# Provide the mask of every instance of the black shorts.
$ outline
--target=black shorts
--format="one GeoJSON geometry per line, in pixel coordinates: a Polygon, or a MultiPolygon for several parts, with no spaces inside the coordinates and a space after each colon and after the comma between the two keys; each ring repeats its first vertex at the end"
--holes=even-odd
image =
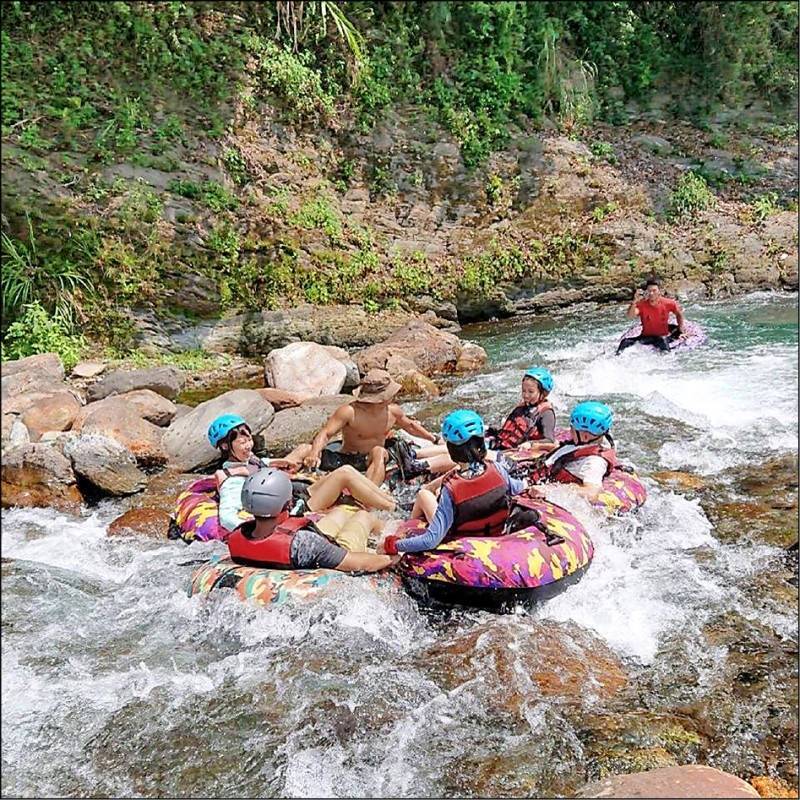
{"type": "Polygon", "coordinates": [[[367,455],[358,453],[341,453],[341,442],[335,442],[326,446],[322,451],[320,455],[320,470],[327,472],[332,471],[342,466],[347,465],[351,466],[361,472],[366,472],[368,465],[368,459],[367,455]]]}

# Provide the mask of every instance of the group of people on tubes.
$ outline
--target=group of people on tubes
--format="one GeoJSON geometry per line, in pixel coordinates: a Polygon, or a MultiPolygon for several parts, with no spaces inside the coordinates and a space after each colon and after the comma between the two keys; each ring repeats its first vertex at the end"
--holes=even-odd
{"type": "MultiPolygon", "coordinates": [[[[392,401],[401,388],[384,369],[369,370],[351,400],[335,411],[310,444],[302,444],[283,459],[264,460],[253,455],[253,437],[245,419],[232,413],[218,417],[208,428],[209,442],[221,452],[221,467],[215,474],[218,486],[220,524],[231,533],[226,539],[232,559],[240,564],[287,569],[335,569],[348,572],[375,572],[395,564],[405,554],[431,550],[446,540],[467,535],[504,535],[516,495],[542,496],[537,484],[552,482],[569,484],[590,501],[596,498],[608,473],[618,464],[611,430],[614,416],[606,403],[584,401],[571,410],[568,440],[557,440],[555,412],[548,398],[555,385],[547,368],[532,367],[523,374],[520,401],[499,428],[487,427],[479,414],[469,409],[454,410],[444,418],[440,434],[433,434],[392,401]],[[401,521],[385,522],[367,509],[394,511],[397,502],[383,484],[391,452],[405,477],[431,476],[417,493],[410,517],[424,519],[427,527],[404,537],[399,533],[401,521]],[[521,477],[511,475],[502,451],[529,449],[532,467],[521,477]],[[396,427],[431,444],[421,449],[391,435],[396,427]],[[324,473],[311,484],[293,479],[302,467],[324,473]],[[368,547],[370,538],[379,540],[375,552],[368,547]]],[[[650,345],[657,338],[664,346],[684,326],[679,306],[661,296],[657,281],[648,281],[644,297],[636,291],[627,315],[641,317],[643,332],[635,341],[622,340],[620,351],[639,340],[650,345]],[[669,312],[675,314],[679,325],[667,327],[669,312]]]]}

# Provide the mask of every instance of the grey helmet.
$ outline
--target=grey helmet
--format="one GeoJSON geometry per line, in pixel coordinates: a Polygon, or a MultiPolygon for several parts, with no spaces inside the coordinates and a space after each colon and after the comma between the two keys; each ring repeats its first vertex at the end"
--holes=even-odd
{"type": "Polygon", "coordinates": [[[243,509],[257,517],[268,518],[278,516],[286,507],[292,496],[292,484],[288,476],[283,472],[274,468],[266,467],[247,477],[242,488],[241,498],[243,509]]]}

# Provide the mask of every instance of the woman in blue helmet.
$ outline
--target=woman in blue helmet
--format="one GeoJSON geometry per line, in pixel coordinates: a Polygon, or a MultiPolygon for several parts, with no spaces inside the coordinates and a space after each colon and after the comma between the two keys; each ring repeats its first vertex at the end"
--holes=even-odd
{"type": "MultiPolygon", "coordinates": [[[[485,426],[480,416],[472,410],[458,410],[447,415],[442,424],[442,436],[446,440],[449,456],[457,466],[442,479],[438,502],[427,529],[422,533],[406,538],[390,535],[385,537],[377,551],[391,555],[408,552],[419,552],[432,549],[448,539],[471,535],[483,536],[502,535],[510,508],[509,498],[526,490],[527,481],[511,478],[503,465],[486,461],[485,426]]],[[[436,500],[431,494],[431,503],[436,500]]]]}
{"type": "Polygon", "coordinates": [[[570,416],[571,441],[560,445],[548,455],[530,476],[532,482],[549,481],[577,484],[581,494],[592,500],[596,499],[605,478],[618,464],[614,443],[610,433],[613,422],[612,410],[605,404],[597,401],[585,401],[576,406],[570,416]]]}
{"type": "MultiPolygon", "coordinates": [[[[212,446],[221,450],[222,465],[215,473],[219,495],[219,511],[220,525],[233,532],[243,522],[237,513],[242,507],[241,493],[245,479],[267,465],[266,461],[253,455],[253,440],[250,428],[241,416],[234,414],[225,414],[215,419],[208,428],[208,439],[212,446]]],[[[334,505],[341,495],[346,490],[365,507],[392,511],[396,504],[392,496],[375,485],[352,467],[343,466],[317,480],[307,488],[308,496],[305,504],[309,510],[320,511],[334,505]]],[[[287,459],[271,461],[272,466],[289,468],[292,462],[291,455],[287,459]]]]}
{"type": "MultiPolygon", "coordinates": [[[[521,402],[511,411],[501,427],[486,429],[486,441],[490,459],[494,460],[493,452],[519,448],[530,449],[534,455],[548,452],[557,446],[555,434],[556,419],[554,410],[547,398],[554,386],[552,375],[546,368],[533,367],[524,372],[521,389],[521,402]]],[[[429,472],[435,474],[447,472],[455,466],[445,447],[427,447],[415,451],[409,447],[403,466],[406,475],[412,477],[429,472]]]]}

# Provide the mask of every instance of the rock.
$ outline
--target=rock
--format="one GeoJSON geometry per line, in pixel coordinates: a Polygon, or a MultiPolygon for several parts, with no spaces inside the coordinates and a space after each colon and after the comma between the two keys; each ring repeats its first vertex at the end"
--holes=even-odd
{"type": "Polygon", "coordinates": [[[73,423],[72,430],[82,433],[99,433],[114,439],[132,454],[140,466],[145,467],[163,466],[168,458],[162,444],[163,430],[140,416],[140,406],[120,396],[112,396],[86,406],[80,411],[73,423]]]}
{"type": "Polygon", "coordinates": [[[289,391],[315,396],[336,394],[340,392],[347,376],[347,369],[343,363],[328,352],[324,346],[311,342],[297,342],[270,352],[265,361],[265,379],[268,386],[289,391]]]}
{"type": "Polygon", "coordinates": [[[651,771],[624,775],[615,775],[585,786],[574,796],[582,798],[744,798],[760,797],[758,792],[749,784],[735,776],[711,767],[700,765],[669,766],[668,767],[651,771]]]}
{"type": "Polygon", "coordinates": [[[632,137],[631,141],[646,150],[660,156],[667,156],[671,154],[673,150],[671,143],[667,140],[658,136],[646,134],[642,134],[632,137]]]}
{"type": "Polygon", "coordinates": [[[139,411],[140,416],[145,420],[157,426],[162,427],[168,426],[175,416],[177,411],[176,407],[171,401],[159,394],[149,389],[142,389],[118,395],[118,399],[127,401],[135,406],[139,411]]]}
{"type": "Polygon", "coordinates": [[[192,406],[185,404],[180,403],[175,405],[175,415],[173,418],[173,422],[176,420],[181,418],[193,410],[192,406]]]}
{"type": "Polygon", "coordinates": [[[750,783],[756,790],[761,797],[774,798],[798,798],[798,790],[792,789],[787,782],[779,778],[774,778],[767,776],[758,776],[750,779],[750,783]]]}
{"type": "Polygon", "coordinates": [[[0,374],[4,378],[22,373],[29,373],[36,376],[40,380],[46,380],[57,382],[63,381],[65,375],[63,366],[58,355],[54,353],[46,353],[31,356],[16,360],[3,362],[0,368],[0,374]]]}
{"type": "Polygon", "coordinates": [[[18,507],[51,507],[63,512],[79,513],[82,500],[70,461],[54,447],[39,442],[9,447],[3,454],[1,499],[3,508],[18,507]]]}
{"type": "Polygon", "coordinates": [[[245,389],[236,389],[200,404],[184,416],[174,421],[164,434],[162,444],[168,456],[170,465],[173,469],[189,472],[213,465],[219,460],[219,451],[210,445],[207,436],[208,427],[215,418],[225,413],[234,413],[244,417],[256,437],[262,434],[271,421],[275,413],[271,404],[261,396],[257,390],[245,389]]]}
{"type": "Polygon", "coordinates": [[[156,538],[166,538],[170,522],[170,515],[167,511],[146,507],[128,510],[111,522],[107,530],[107,536],[120,536],[140,534],[156,538]]]}
{"type": "Polygon", "coordinates": [[[470,342],[463,342],[463,346],[456,365],[456,371],[460,373],[464,373],[476,371],[483,367],[487,360],[487,354],[485,350],[477,344],[470,342]]]}
{"type": "Polygon", "coordinates": [[[421,314],[431,311],[438,317],[442,319],[457,323],[458,321],[458,311],[455,304],[450,301],[439,300],[429,295],[417,295],[409,298],[405,301],[411,310],[421,314]]]}
{"type": "Polygon", "coordinates": [[[401,357],[412,363],[418,371],[429,377],[435,374],[450,373],[455,371],[464,346],[460,339],[453,334],[439,330],[421,320],[415,320],[397,331],[385,341],[362,350],[355,357],[362,375],[374,368],[387,369],[387,365],[393,357],[401,357]]]}
{"type": "Polygon", "coordinates": [[[287,408],[276,413],[270,424],[263,432],[267,454],[272,457],[281,457],[300,444],[309,443],[334,411],[344,404],[352,401],[352,395],[337,395],[335,396],[325,396],[309,400],[294,408],[287,408]]]}
{"type": "Polygon", "coordinates": [[[96,401],[112,395],[125,393],[140,389],[149,389],[171,400],[177,397],[184,384],[184,377],[182,371],[177,368],[169,366],[131,370],[115,370],[107,374],[99,381],[90,386],[87,392],[87,400],[96,401]]]}
{"type": "Polygon", "coordinates": [[[351,390],[359,385],[361,377],[358,367],[348,352],[343,348],[331,345],[324,345],[325,350],[334,358],[344,365],[346,369],[346,376],[342,389],[347,390],[351,390]]]}
{"type": "Polygon", "coordinates": [[[81,409],[81,404],[72,392],[65,389],[35,402],[22,414],[21,419],[30,433],[31,441],[38,441],[46,431],[64,431],[70,428],[75,418],[81,409]]]}
{"type": "Polygon", "coordinates": [[[276,412],[284,409],[298,406],[310,397],[306,395],[273,388],[265,388],[256,390],[259,394],[273,406],[276,412]]]}
{"type": "Polygon", "coordinates": [[[102,362],[90,361],[85,361],[76,364],[71,373],[71,377],[82,378],[93,378],[105,371],[107,365],[102,362]]]}
{"type": "Polygon", "coordinates": [[[9,434],[9,443],[11,446],[30,443],[31,439],[28,429],[19,417],[14,417],[9,434]]]}
{"type": "Polygon", "coordinates": [[[679,471],[667,470],[653,473],[652,477],[660,483],[682,489],[699,490],[706,488],[706,482],[702,479],[690,473],[679,471]]]}
{"type": "Polygon", "coordinates": [[[65,445],[65,455],[71,460],[74,471],[104,493],[115,496],[122,496],[141,491],[146,486],[147,476],[138,469],[136,460],[129,450],[113,438],[97,433],[83,433],[65,445]]]}
{"type": "Polygon", "coordinates": [[[125,500],[126,510],[139,509],[153,509],[169,513],[174,511],[178,495],[187,488],[187,486],[198,479],[198,474],[179,472],[168,469],[163,472],[150,477],[146,489],[142,492],[125,500]]]}
{"type": "Polygon", "coordinates": [[[416,370],[412,370],[405,373],[399,380],[404,395],[417,396],[422,396],[426,398],[431,398],[438,397],[440,393],[438,388],[434,381],[416,370]]]}

